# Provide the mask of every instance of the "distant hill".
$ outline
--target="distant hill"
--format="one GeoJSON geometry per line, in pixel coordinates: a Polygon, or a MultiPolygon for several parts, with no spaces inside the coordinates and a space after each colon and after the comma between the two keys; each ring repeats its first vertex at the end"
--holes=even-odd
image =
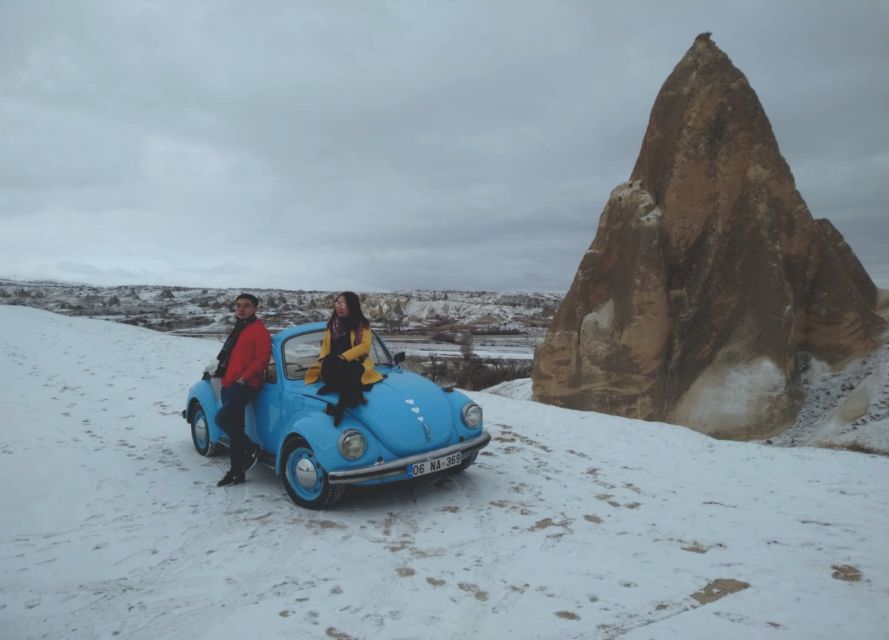
{"type": "MultiPolygon", "coordinates": [[[[34,307],[72,316],[85,316],[112,320],[162,331],[186,335],[211,335],[227,333],[232,320],[231,306],[240,289],[176,287],[145,285],[106,287],[45,281],[24,281],[0,279],[0,304],[34,307]]],[[[543,334],[563,296],[557,293],[452,291],[418,290],[389,293],[368,292],[360,293],[364,312],[379,329],[392,333],[455,333],[467,331],[479,334],[543,334]]],[[[336,292],[274,289],[257,289],[251,291],[261,299],[261,315],[272,330],[300,322],[324,320],[328,317],[336,292]]]]}

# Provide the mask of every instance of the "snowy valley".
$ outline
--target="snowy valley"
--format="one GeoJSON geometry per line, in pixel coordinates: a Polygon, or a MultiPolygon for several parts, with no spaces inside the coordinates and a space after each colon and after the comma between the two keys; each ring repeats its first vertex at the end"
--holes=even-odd
{"type": "Polygon", "coordinates": [[[216,344],[95,319],[68,317],[22,306],[0,306],[4,422],[0,444],[6,490],[0,498],[0,637],[12,639],[67,638],[477,638],[884,638],[889,627],[889,552],[889,458],[837,450],[718,441],[680,427],[562,409],[481,392],[471,394],[485,408],[485,425],[495,439],[469,471],[387,488],[354,490],[331,512],[309,512],[293,506],[271,469],[254,469],[243,486],[216,488],[227,461],[198,457],[180,413],[186,389],[216,352],[216,344]]]}
{"type": "MultiPolygon", "coordinates": [[[[0,279],[0,304],[32,306],[67,315],[97,317],[183,335],[226,335],[230,329],[232,300],[242,289],[193,288],[143,285],[107,287],[46,281],[23,281],[0,279]]],[[[550,293],[415,290],[389,293],[361,292],[363,309],[377,329],[387,333],[425,334],[453,334],[468,330],[474,333],[542,336],[562,298],[562,294],[550,293]]],[[[260,297],[262,315],[271,330],[302,322],[324,320],[329,316],[335,292],[273,289],[246,289],[260,297]]]]}

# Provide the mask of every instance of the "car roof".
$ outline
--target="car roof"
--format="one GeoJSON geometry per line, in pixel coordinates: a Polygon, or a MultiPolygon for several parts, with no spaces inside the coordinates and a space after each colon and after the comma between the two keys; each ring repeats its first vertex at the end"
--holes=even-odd
{"type": "Polygon", "coordinates": [[[297,335],[325,330],[327,323],[325,322],[314,322],[296,325],[283,329],[275,334],[272,339],[273,343],[277,345],[287,339],[297,335]]]}

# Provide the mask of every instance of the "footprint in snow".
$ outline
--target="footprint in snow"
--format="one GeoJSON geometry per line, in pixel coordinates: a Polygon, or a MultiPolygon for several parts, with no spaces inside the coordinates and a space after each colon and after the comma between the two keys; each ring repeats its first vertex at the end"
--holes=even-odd
{"type": "Polygon", "coordinates": [[[457,584],[461,590],[472,595],[476,599],[483,602],[488,600],[488,593],[480,589],[478,585],[472,583],[462,582],[457,584]]]}

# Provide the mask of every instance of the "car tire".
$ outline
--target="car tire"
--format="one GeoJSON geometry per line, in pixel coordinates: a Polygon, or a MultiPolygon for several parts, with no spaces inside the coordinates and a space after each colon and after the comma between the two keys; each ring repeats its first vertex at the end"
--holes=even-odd
{"type": "Polygon", "coordinates": [[[315,510],[323,510],[331,507],[341,499],[345,489],[345,485],[333,485],[329,483],[326,473],[306,441],[300,439],[289,442],[285,447],[282,459],[282,481],[289,496],[299,506],[315,510]]]}
{"type": "Polygon", "coordinates": [[[201,455],[207,457],[211,457],[217,454],[219,450],[219,445],[210,441],[209,425],[206,416],[202,407],[198,403],[193,410],[190,421],[192,440],[196,451],[201,455]]]}

